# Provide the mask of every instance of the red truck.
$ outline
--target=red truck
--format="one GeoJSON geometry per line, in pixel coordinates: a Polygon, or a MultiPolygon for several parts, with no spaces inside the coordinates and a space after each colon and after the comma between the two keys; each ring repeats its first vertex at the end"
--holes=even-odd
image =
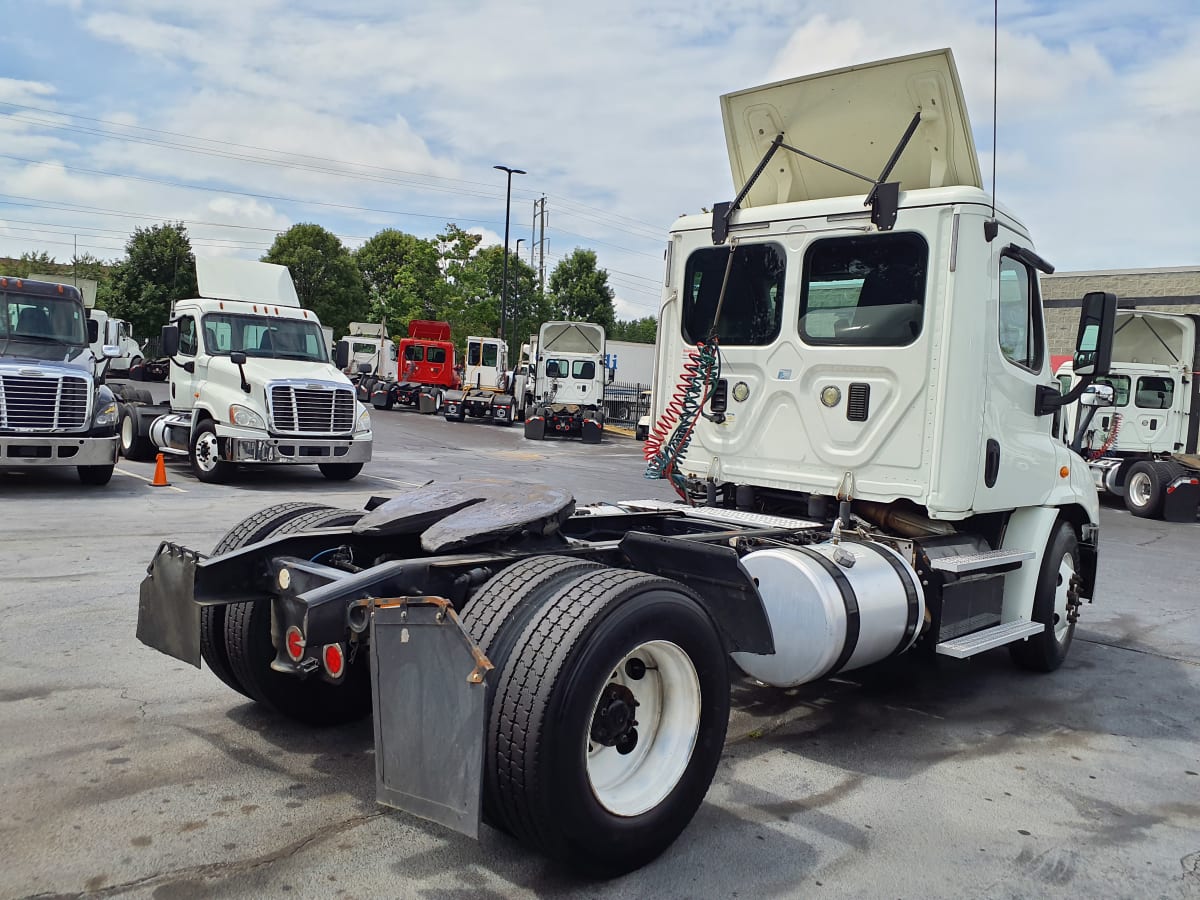
{"type": "Polygon", "coordinates": [[[378,409],[390,409],[399,404],[418,408],[421,413],[432,413],[442,409],[445,390],[460,388],[461,382],[455,366],[455,351],[451,339],[450,323],[425,320],[411,320],[408,326],[408,336],[400,341],[396,380],[379,380],[371,391],[371,404],[378,409]]]}

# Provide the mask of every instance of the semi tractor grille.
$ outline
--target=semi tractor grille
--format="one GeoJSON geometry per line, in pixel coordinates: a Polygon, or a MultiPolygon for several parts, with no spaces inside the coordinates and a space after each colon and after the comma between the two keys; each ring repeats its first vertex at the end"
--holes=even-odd
{"type": "Polygon", "coordinates": [[[0,428],[19,430],[52,430],[79,429],[86,426],[89,402],[89,382],[86,378],[66,376],[59,377],[10,375],[0,376],[0,428]]]}
{"type": "Polygon", "coordinates": [[[271,388],[271,414],[273,427],[277,432],[295,434],[342,434],[352,431],[355,420],[356,402],[351,388],[341,388],[309,386],[276,385],[271,388]]]}

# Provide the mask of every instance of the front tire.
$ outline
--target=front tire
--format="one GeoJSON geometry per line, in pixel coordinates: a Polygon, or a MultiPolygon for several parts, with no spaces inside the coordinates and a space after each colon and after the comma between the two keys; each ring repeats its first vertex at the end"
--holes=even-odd
{"type": "Polygon", "coordinates": [[[533,849],[595,875],[610,877],[638,868],[661,854],[687,826],[706,794],[721,756],[729,712],[728,658],[711,620],[690,590],[677,582],[636,572],[603,568],[562,584],[520,634],[498,681],[489,726],[489,752],[484,765],[496,767],[494,788],[484,794],[511,833],[533,849]]]}
{"type": "Polygon", "coordinates": [[[114,471],[114,465],[99,465],[97,466],[77,466],[77,474],[81,484],[92,486],[102,486],[108,484],[114,471]]]}
{"type": "Polygon", "coordinates": [[[1071,618],[1073,613],[1072,604],[1078,604],[1078,582],[1080,570],[1080,556],[1075,528],[1070,523],[1060,521],[1052,533],[1037,581],[1031,620],[1045,625],[1043,632],[1009,646],[1011,658],[1020,667],[1039,672],[1051,672],[1060,667],[1065,659],[1072,643],[1075,625],[1071,618]]]}
{"type": "Polygon", "coordinates": [[[363,467],[363,463],[320,463],[318,467],[323,476],[329,481],[350,481],[358,475],[363,467]]]}
{"type": "Polygon", "coordinates": [[[204,420],[198,424],[192,436],[189,457],[190,466],[197,479],[206,483],[223,483],[228,480],[233,468],[232,464],[220,459],[220,443],[212,420],[204,420]]]}

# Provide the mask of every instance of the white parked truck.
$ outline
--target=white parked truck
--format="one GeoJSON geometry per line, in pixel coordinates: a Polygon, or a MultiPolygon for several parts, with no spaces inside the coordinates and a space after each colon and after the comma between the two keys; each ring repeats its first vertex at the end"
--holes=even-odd
{"type": "Polygon", "coordinates": [[[504,339],[470,336],[466,340],[466,352],[461,390],[447,390],[442,393],[443,398],[442,411],[447,422],[463,422],[467,417],[488,420],[498,424],[511,425],[517,416],[517,400],[508,388],[508,348],[504,339]]]}
{"type": "Polygon", "coordinates": [[[98,340],[92,344],[93,354],[98,357],[102,356],[104,345],[117,346],[118,354],[109,359],[109,373],[114,374],[119,372],[128,373],[133,367],[141,365],[143,361],[143,350],[132,335],[132,326],[127,320],[110,318],[105,310],[91,309],[88,316],[98,323],[98,340]]]}
{"type": "MultiPolygon", "coordinates": [[[[1087,465],[1054,434],[1054,415],[1087,388],[1060,395],[1047,352],[1038,272],[1049,270],[1021,221],[985,194],[950,51],[939,51],[744,91],[722,99],[738,200],[672,226],[660,320],[650,475],[671,480],[684,502],[627,501],[577,508],[568,491],[489,480],[427,485],[362,511],[279,504],[234,527],[209,556],[164,543],[140,589],[139,637],[149,645],[198,666],[202,659],[229,685],[286,716],[326,724],[374,714],[377,799],[475,836],[485,821],[578,871],[610,876],[645,864],[667,848],[699,808],[719,763],[729,717],[732,668],[774,687],[792,687],[912,651],[963,659],[1005,645],[1020,667],[1050,672],[1067,657],[1078,616],[1095,592],[1099,506],[1087,465]]],[[[1084,298],[1075,366],[1081,376],[1105,373],[1116,298],[1099,292],[1084,298]]],[[[949,665],[948,678],[971,679],[971,670],[949,665]]],[[[543,343],[538,366],[556,355],[543,343]]]]}
{"type": "Polygon", "coordinates": [[[74,466],[82,483],[102,486],[110,481],[118,454],[118,402],[104,380],[106,362],[119,352],[115,346],[100,346],[99,323],[87,317],[81,292],[72,285],[0,276],[0,470],[74,466]]]}
{"type": "Polygon", "coordinates": [[[226,481],[237,465],[316,464],[328,480],[352,479],[372,456],[372,434],[369,410],[355,398],[352,384],[329,357],[325,336],[315,313],[301,307],[286,267],[242,260],[196,258],[200,298],[175,301],[170,323],[162,331],[162,354],[170,359],[170,400],[165,406],[134,402],[122,403],[120,430],[123,455],[144,459],[158,452],[188,457],[194,475],[204,482],[226,481]]]}
{"type": "Polygon", "coordinates": [[[604,418],[603,397],[611,371],[605,368],[605,331],[600,325],[583,322],[546,322],[539,331],[537,362],[535,369],[534,400],[525,420],[525,438],[539,440],[548,435],[579,437],[586,443],[598,443],[602,438],[604,418]]]}
{"type": "MultiPolygon", "coordinates": [[[[1200,458],[1197,454],[1200,426],[1200,315],[1123,309],[1117,313],[1110,372],[1094,380],[1111,388],[1111,403],[1093,408],[1071,406],[1062,423],[1064,437],[1078,436],[1081,452],[1088,458],[1097,488],[1123,498],[1127,508],[1136,516],[1195,522],[1200,501],[1200,458]]],[[[1061,365],[1057,373],[1064,391],[1078,384],[1071,361],[1061,365]]]]}

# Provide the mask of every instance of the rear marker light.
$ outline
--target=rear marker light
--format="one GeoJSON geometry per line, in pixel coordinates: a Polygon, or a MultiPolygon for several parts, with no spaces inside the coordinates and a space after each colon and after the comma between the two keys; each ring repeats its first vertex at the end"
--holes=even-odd
{"type": "Polygon", "coordinates": [[[303,655],[305,647],[305,642],[302,634],[300,630],[297,626],[292,626],[287,629],[285,636],[285,642],[286,650],[290,658],[294,661],[299,661],[303,655]]]}
{"type": "Polygon", "coordinates": [[[331,644],[325,646],[323,650],[323,659],[325,670],[330,676],[335,678],[340,677],[344,669],[344,655],[340,644],[331,644]]]}

